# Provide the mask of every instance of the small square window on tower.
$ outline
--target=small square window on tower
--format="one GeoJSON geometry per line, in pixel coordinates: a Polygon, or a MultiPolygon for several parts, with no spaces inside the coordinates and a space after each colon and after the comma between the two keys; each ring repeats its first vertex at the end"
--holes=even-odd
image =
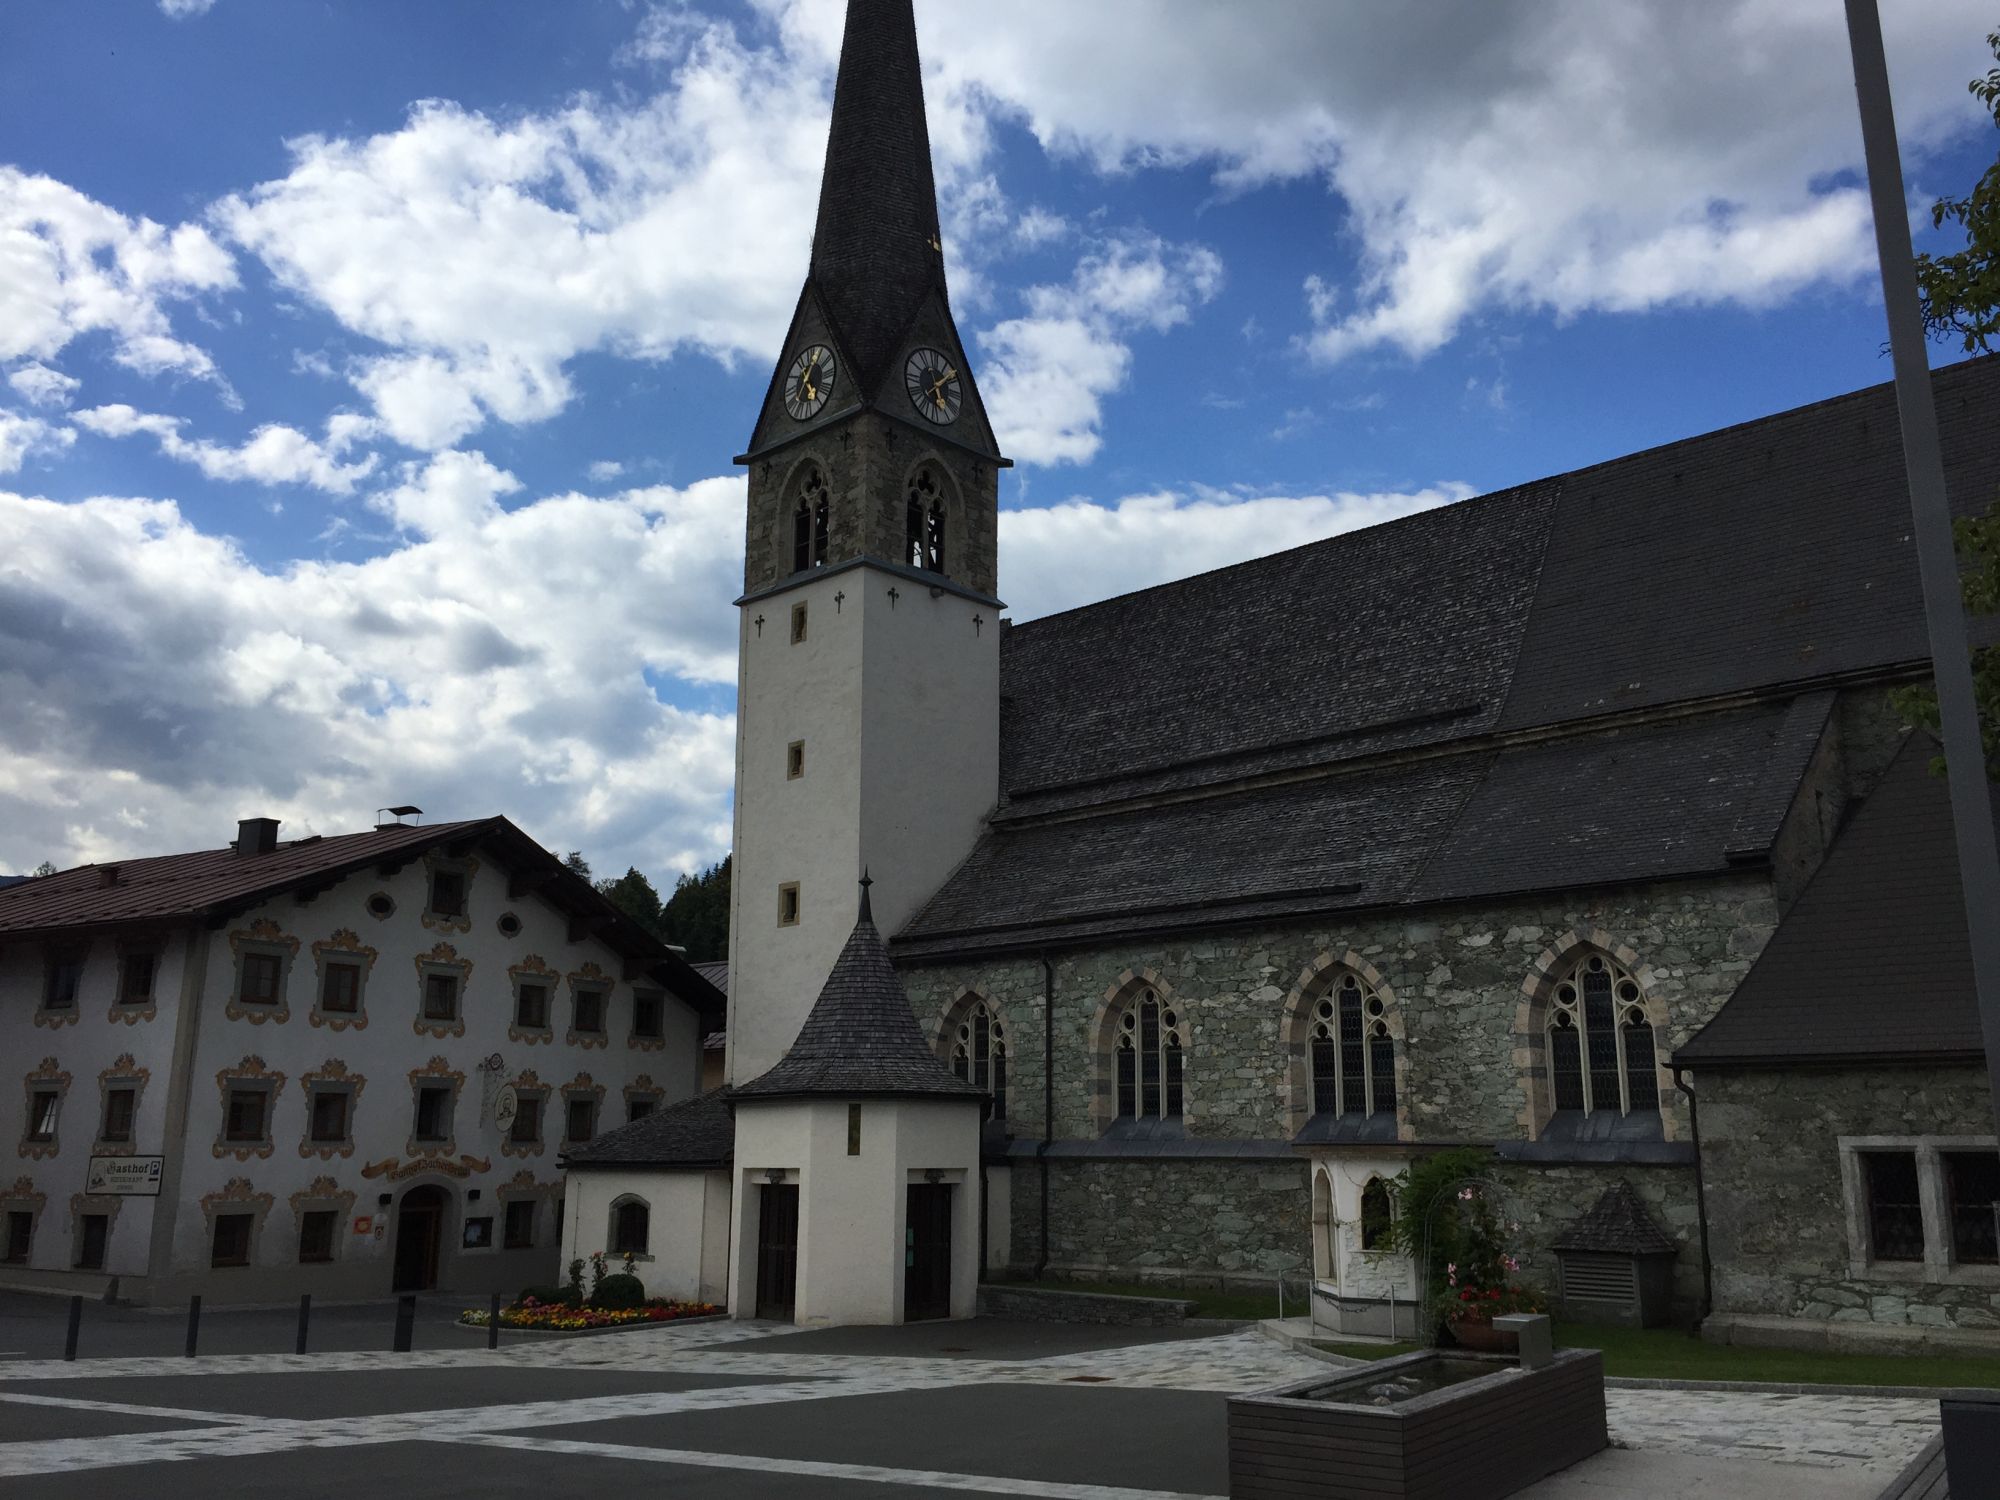
{"type": "Polygon", "coordinates": [[[796,645],[807,640],[807,605],[803,601],[793,605],[791,612],[791,642],[796,645]]]}
{"type": "Polygon", "coordinates": [[[787,883],[780,886],[778,921],[780,926],[798,925],[800,918],[800,896],[798,883],[787,883]]]}
{"type": "Polygon", "coordinates": [[[787,751],[787,779],[795,780],[803,778],[805,766],[805,748],[803,740],[790,742],[787,751]]]}

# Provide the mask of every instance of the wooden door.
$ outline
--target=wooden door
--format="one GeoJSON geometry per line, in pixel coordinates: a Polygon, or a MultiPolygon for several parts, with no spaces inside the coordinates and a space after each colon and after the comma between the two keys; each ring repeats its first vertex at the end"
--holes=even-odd
{"type": "Polygon", "coordinates": [[[404,1195],[398,1208],[395,1245],[393,1290],[400,1293],[433,1289],[437,1285],[445,1203],[445,1191],[433,1185],[413,1188],[404,1195]]]}
{"type": "Polygon", "coordinates": [[[911,1184],[906,1190],[905,1286],[904,1319],[908,1321],[948,1318],[951,1314],[951,1220],[953,1187],[948,1184],[911,1184]]]}
{"type": "Polygon", "coordinates": [[[797,1184],[765,1184],[760,1187],[756,1302],[756,1317],[791,1323],[795,1315],[799,1188],[797,1184]]]}

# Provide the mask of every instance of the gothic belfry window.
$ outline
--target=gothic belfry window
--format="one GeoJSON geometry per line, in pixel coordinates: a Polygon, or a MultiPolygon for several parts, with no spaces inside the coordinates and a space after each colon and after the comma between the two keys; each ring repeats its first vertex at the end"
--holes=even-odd
{"type": "Polygon", "coordinates": [[[1313,1003],[1308,1041],[1313,1115],[1369,1116],[1379,1113],[1394,1114],[1396,1107],[1394,1048],[1383,998],[1351,972],[1341,972],[1331,987],[1313,1003]]]}
{"type": "Polygon", "coordinates": [[[794,573],[827,565],[830,544],[830,500],[823,472],[815,465],[807,469],[794,515],[794,573]]]}
{"type": "Polygon", "coordinates": [[[929,467],[922,467],[913,477],[907,497],[906,512],[906,562],[910,567],[941,573],[945,572],[945,544],[946,522],[944,502],[935,476],[929,467]]]}
{"type": "Polygon", "coordinates": [[[1659,1106],[1653,1029],[1646,1015],[1639,986],[1631,975],[1601,954],[1585,956],[1557,985],[1548,1012],[1548,1057],[1556,1110],[1589,1113],[1657,1112],[1659,1106]]]}
{"type": "Polygon", "coordinates": [[[1005,1034],[997,1015],[982,1003],[974,1003],[961,1017],[958,1024],[950,1033],[950,1065],[956,1076],[986,1091],[992,1100],[992,1119],[1007,1119],[1008,1058],[1005,1034]]]}

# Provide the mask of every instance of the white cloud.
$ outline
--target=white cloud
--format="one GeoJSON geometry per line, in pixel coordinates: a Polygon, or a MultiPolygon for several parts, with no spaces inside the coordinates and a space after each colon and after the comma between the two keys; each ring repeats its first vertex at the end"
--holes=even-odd
{"type": "Polygon", "coordinates": [[[258,566],[226,539],[200,530],[171,502],[105,497],[64,504],[0,491],[0,698],[17,707],[0,718],[0,868],[220,845],[238,815],[270,811],[295,831],[354,831],[383,803],[413,800],[438,818],[506,812],[555,849],[586,847],[608,864],[634,863],[658,876],[716,858],[728,847],[735,634],[727,602],[740,582],[743,485],[739,476],[596,499],[563,493],[500,511],[489,501],[514,483],[475,454],[447,454],[408,476],[395,503],[425,535],[364,561],[258,566]],[[663,706],[647,675],[688,683],[685,696],[714,709],[663,706]]]}
{"type": "Polygon", "coordinates": [[[1132,367],[1131,335],[1140,329],[1163,333],[1187,321],[1195,307],[1214,298],[1224,277],[1221,259],[1203,246],[1171,246],[1156,237],[1131,236],[1110,241],[1083,257],[1068,283],[1029,288],[1025,316],[1004,321],[979,336],[984,360],[979,377],[1001,445],[1022,463],[1046,465],[1090,462],[1102,445],[1103,399],[1124,386],[1132,367]]]}
{"type": "MultiPolygon", "coordinates": [[[[1832,178],[1860,164],[1851,75],[1839,7],[1791,0],[1710,0],[1704,4],[1621,6],[1577,0],[1518,7],[1466,0],[1399,6],[1268,0],[1254,6],[1190,6],[1178,0],[1018,0],[1006,6],[947,6],[924,12],[925,50],[939,77],[933,94],[1020,117],[1050,151],[1081,156],[1106,172],[1206,163],[1227,192],[1317,175],[1345,202],[1359,274],[1308,282],[1308,352],[1327,361],[1381,345],[1422,356],[1491,309],[1572,315],[1720,301],[1764,306],[1806,286],[1858,279],[1871,264],[1864,196],[1832,178]]],[[[1977,119],[1962,82],[1989,65],[1979,44],[1992,19],[1978,0],[1888,6],[1885,22],[1906,143],[1913,153],[1977,119]]]]}
{"type": "Polygon", "coordinates": [[[158,0],[160,10],[169,18],[175,20],[184,20],[199,17],[206,14],[215,4],[215,0],[158,0]]]}
{"type": "Polygon", "coordinates": [[[202,227],[185,223],[170,230],[149,219],[127,217],[48,177],[0,165],[0,363],[18,360],[47,361],[82,334],[107,333],[117,362],[145,375],[178,374],[225,383],[208,353],[174,335],[167,306],[235,287],[234,261],[202,227]]]}
{"type": "Polygon", "coordinates": [[[622,477],[625,472],[625,464],[614,460],[597,460],[588,466],[588,476],[592,481],[601,483],[612,482],[622,477]]]}
{"type": "Polygon", "coordinates": [[[377,456],[370,454],[351,464],[339,461],[352,447],[376,435],[377,423],[349,412],[330,417],[323,442],[284,424],[266,424],[257,428],[243,445],[233,448],[204,439],[191,441],[182,435],[183,418],[145,413],[121,402],[80,411],[74,415],[75,423],[101,435],[117,438],[143,433],[153,436],[166,456],[197,466],[208,477],[219,481],[306,485],[330,494],[348,494],[377,467],[377,456]]]}
{"type": "Polygon", "coordinates": [[[1003,511],[1000,520],[1001,594],[1012,618],[1023,621],[1376,524],[1470,497],[1476,491],[1465,483],[1445,482],[1414,491],[1254,497],[1213,490],[1132,496],[1110,505],[1079,498],[1046,508],[1003,511]]]}
{"type": "Polygon", "coordinates": [[[40,418],[0,408],[0,474],[10,474],[19,470],[30,454],[60,452],[74,443],[75,435],[72,429],[56,426],[40,418]]]}
{"type": "Polygon", "coordinates": [[[442,537],[476,530],[500,515],[499,499],[522,488],[516,477],[492,465],[482,453],[453,451],[436,455],[426,464],[405,464],[402,471],[402,484],[370,498],[369,504],[390,517],[401,530],[427,537],[442,537]]]}
{"type": "Polygon", "coordinates": [[[7,377],[9,383],[21,397],[36,406],[66,406],[71,396],[81,383],[75,378],[40,363],[32,362],[11,371],[7,377]]]}
{"type": "Polygon", "coordinates": [[[582,98],[563,110],[498,121],[449,103],[420,104],[401,129],[361,140],[313,136],[291,141],[291,172],[216,205],[213,222],[263,260],[284,286],[380,346],[349,372],[395,438],[418,449],[451,446],[491,419],[528,424],[554,415],[572,398],[566,363],[589,350],[654,360],[691,350],[724,360],[773,358],[805,267],[827,117],[826,75],[773,51],[745,47],[731,28],[682,16],[673,32],[675,65],[657,95],[636,101],[582,98]]]}

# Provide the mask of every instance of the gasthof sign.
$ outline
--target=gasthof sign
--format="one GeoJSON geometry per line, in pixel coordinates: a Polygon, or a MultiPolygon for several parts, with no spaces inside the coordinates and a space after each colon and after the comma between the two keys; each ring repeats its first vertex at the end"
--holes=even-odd
{"type": "Polygon", "coordinates": [[[160,1156],[137,1156],[121,1157],[95,1156],[90,1158],[85,1187],[86,1193],[125,1196],[157,1196],[160,1192],[164,1158],[160,1156]]]}

